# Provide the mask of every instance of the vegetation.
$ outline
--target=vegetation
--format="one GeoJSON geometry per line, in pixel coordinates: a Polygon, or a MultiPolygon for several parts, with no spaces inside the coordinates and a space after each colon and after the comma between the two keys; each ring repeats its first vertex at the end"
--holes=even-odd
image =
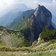
{"type": "Polygon", "coordinates": [[[37,43],[33,48],[33,50],[38,51],[49,51],[54,50],[52,51],[56,50],[56,40],[51,40],[47,42],[37,43]]]}
{"type": "Polygon", "coordinates": [[[29,46],[32,44],[27,40],[26,39],[22,33],[18,31],[15,31],[4,28],[1,28],[0,31],[0,36],[1,40],[0,43],[2,44],[0,44],[2,47],[4,43],[4,46],[16,47],[20,47],[29,46]]]}
{"type": "MultiPolygon", "coordinates": [[[[41,32],[41,35],[40,38],[41,38],[41,41],[39,43],[36,41],[36,43],[34,44],[34,46],[31,46],[32,45],[32,42],[30,42],[30,40],[27,40],[25,37],[21,32],[18,32],[18,31],[13,31],[14,30],[2,29],[2,30],[0,30],[0,51],[1,53],[0,53],[0,56],[16,56],[17,55],[17,56],[37,56],[38,55],[38,56],[55,56],[56,55],[56,52],[55,51],[56,51],[56,30],[48,29],[48,28],[46,28],[41,32]],[[18,52],[19,53],[21,51],[21,54],[18,54],[16,53],[14,54],[14,52],[18,52]],[[9,51],[12,53],[8,54],[9,53],[9,51]],[[8,36],[10,36],[8,37],[8,36]],[[2,38],[2,37],[4,37],[2,38]],[[10,40],[8,41],[8,40],[10,40]],[[45,40],[43,41],[43,40],[45,40]],[[3,52],[5,52],[3,53],[3,52]],[[22,54],[22,53],[24,53],[22,54]],[[5,37],[6,37],[6,38],[5,37]],[[4,38],[5,38],[5,39],[4,38]],[[5,40],[6,39],[6,40],[5,40]],[[2,52],[1,52],[2,51],[2,52]],[[7,52],[8,52],[8,53],[7,52]],[[13,53],[12,52],[13,52],[13,53]],[[26,53],[26,54],[25,54],[26,53]]],[[[24,28],[23,32],[26,33],[25,31],[27,31],[28,32],[28,29],[26,29],[24,28]]],[[[28,28],[30,25],[28,25],[28,28]]],[[[27,33],[28,35],[29,33],[27,33]]]]}
{"type": "Polygon", "coordinates": [[[16,56],[16,54],[13,54],[3,53],[1,51],[0,56],[16,56]]]}
{"type": "Polygon", "coordinates": [[[17,21],[15,21],[11,24],[10,29],[12,26],[12,29],[17,30],[21,30],[27,28],[28,28],[28,22],[29,24],[28,20],[31,20],[31,17],[34,12],[34,10],[29,10],[24,12],[21,14],[22,15],[16,18],[17,21]]]}
{"type": "Polygon", "coordinates": [[[56,56],[56,53],[54,52],[50,52],[42,53],[44,52],[34,53],[25,53],[27,54],[23,53],[24,54],[20,53],[17,53],[13,52],[15,53],[11,52],[12,53],[6,52],[8,53],[4,52],[0,52],[0,56],[56,56]]]}
{"type": "MultiPolygon", "coordinates": [[[[32,53],[25,56],[56,56],[56,53],[52,53],[48,52],[47,53],[43,53],[39,52],[41,53],[32,53]]],[[[24,56],[26,55],[21,55],[24,56]]]]}
{"type": "Polygon", "coordinates": [[[45,40],[43,41],[48,41],[54,39],[56,39],[56,30],[45,28],[41,33],[41,39],[45,40]]]}

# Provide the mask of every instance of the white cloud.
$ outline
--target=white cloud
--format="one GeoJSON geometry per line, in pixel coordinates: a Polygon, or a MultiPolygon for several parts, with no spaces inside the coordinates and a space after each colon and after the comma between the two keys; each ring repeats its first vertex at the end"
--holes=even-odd
{"type": "Polygon", "coordinates": [[[48,0],[50,1],[46,0],[16,0],[18,4],[19,3],[23,3],[32,8],[36,8],[38,4],[44,5],[48,7],[53,6],[54,8],[56,4],[56,0],[48,0]]]}
{"type": "Polygon", "coordinates": [[[47,2],[47,0],[0,0],[0,10],[2,10],[12,5],[13,4],[18,3],[22,3],[28,6],[28,7],[35,8],[36,8],[38,4],[40,4],[44,5],[48,7],[52,7],[50,6],[56,7],[56,0],[48,0],[53,2],[47,2]]]}
{"type": "Polygon", "coordinates": [[[0,0],[0,11],[1,11],[5,9],[15,3],[14,0],[0,0]]]}
{"type": "Polygon", "coordinates": [[[54,2],[55,4],[56,0],[53,0],[53,4],[54,2]]]}
{"type": "Polygon", "coordinates": [[[53,3],[53,7],[56,7],[56,0],[53,0],[52,5],[53,3]]]}
{"type": "Polygon", "coordinates": [[[16,0],[18,4],[19,3],[22,3],[28,6],[28,7],[35,8],[36,8],[39,2],[38,0],[16,0]]]}

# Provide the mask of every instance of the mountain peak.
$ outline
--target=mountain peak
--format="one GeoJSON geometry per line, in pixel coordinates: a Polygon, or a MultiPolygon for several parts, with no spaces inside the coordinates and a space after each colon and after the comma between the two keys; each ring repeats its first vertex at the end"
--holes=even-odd
{"type": "Polygon", "coordinates": [[[38,5],[38,8],[37,6],[35,13],[34,14],[36,17],[38,13],[42,13],[41,14],[45,13],[46,16],[46,14],[51,15],[51,13],[46,7],[42,5],[38,5]],[[46,12],[46,10],[47,10],[47,11],[46,12]]]}

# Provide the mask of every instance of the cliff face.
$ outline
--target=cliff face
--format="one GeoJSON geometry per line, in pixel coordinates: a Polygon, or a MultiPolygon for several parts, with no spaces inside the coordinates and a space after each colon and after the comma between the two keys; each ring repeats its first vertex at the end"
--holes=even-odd
{"type": "Polygon", "coordinates": [[[44,27],[48,27],[48,29],[51,25],[52,15],[50,11],[43,6],[40,6],[39,4],[38,9],[37,7],[32,17],[32,29],[33,37],[33,41],[37,39],[38,39],[39,34],[40,34],[44,27]]]}
{"type": "MultiPolygon", "coordinates": [[[[39,35],[45,27],[51,28],[52,26],[52,15],[50,11],[43,6],[40,6],[39,4],[38,9],[37,7],[34,13],[33,13],[31,18],[30,17],[31,21],[30,19],[30,23],[27,24],[27,26],[30,25],[30,27],[28,27],[28,28],[23,30],[23,33],[26,39],[32,42],[38,39],[39,35]]],[[[29,20],[28,19],[28,21],[29,21],[29,20]]]]}
{"type": "Polygon", "coordinates": [[[51,28],[52,26],[52,15],[50,11],[46,8],[44,6],[40,6],[40,4],[37,9],[36,7],[36,9],[31,18],[31,19],[30,23],[27,24],[31,26],[30,27],[24,30],[23,33],[26,39],[31,41],[32,42],[38,39],[39,35],[45,27],[51,28]]]}

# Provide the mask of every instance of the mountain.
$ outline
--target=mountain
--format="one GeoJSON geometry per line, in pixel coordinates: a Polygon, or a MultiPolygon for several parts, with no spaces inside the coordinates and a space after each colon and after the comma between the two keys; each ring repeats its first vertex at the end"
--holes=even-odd
{"type": "Polygon", "coordinates": [[[17,12],[15,13],[11,11],[7,13],[1,17],[0,18],[0,26],[7,26],[12,22],[13,22],[14,19],[19,15],[21,15],[19,13],[21,12],[17,12]]]}
{"type": "Polygon", "coordinates": [[[7,26],[11,24],[9,23],[12,23],[14,19],[18,16],[24,11],[31,9],[26,6],[27,5],[21,4],[16,4],[8,8],[3,12],[1,12],[2,15],[0,17],[0,26],[7,26]]]}
{"type": "Polygon", "coordinates": [[[34,12],[33,8],[32,10],[28,10],[21,13],[21,15],[14,19],[14,21],[10,24],[8,28],[16,30],[20,30],[26,27],[27,27],[27,22],[30,17],[31,17],[34,12]]]}
{"type": "Polygon", "coordinates": [[[12,29],[17,30],[22,32],[25,38],[31,42],[32,42],[37,39],[38,39],[39,35],[45,27],[51,28],[52,24],[52,15],[50,11],[46,8],[43,6],[39,5],[32,13],[32,9],[31,11],[27,11],[22,14],[20,18],[17,17],[15,21],[14,19],[14,23],[11,24],[12,29]]]}
{"type": "Polygon", "coordinates": [[[35,10],[27,10],[27,11],[22,12],[22,13],[20,12],[20,15],[18,17],[15,18],[11,24],[11,25],[8,26],[9,28],[8,29],[4,27],[0,26],[0,36],[2,41],[4,41],[5,44],[6,44],[6,47],[8,45],[12,47],[22,47],[22,46],[29,46],[32,45],[32,42],[33,44],[35,43],[33,43],[34,41],[40,41],[38,40],[41,34],[41,38],[44,38],[43,40],[45,39],[45,40],[48,40],[48,39],[51,40],[51,39],[54,39],[56,35],[56,30],[50,30],[52,28],[50,27],[52,25],[52,13],[46,8],[44,6],[40,5],[35,10]],[[45,28],[48,28],[48,30],[46,29],[47,31],[45,31],[45,28]],[[47,38],[46,36],[48,36],[47,38]],[[46,34],[48,34],[46,35],[46,34]],[[43,36],[45,36],[43,37],[43,36]],[[44,32],[44,33],[43,32],[44,32]],[[43,35],[42,35],[43,34],[43,35]],[[54,37],[54,38],[53,38],[54,37]],[[46,38],[46,39],[45,38],[46,38]]]}

